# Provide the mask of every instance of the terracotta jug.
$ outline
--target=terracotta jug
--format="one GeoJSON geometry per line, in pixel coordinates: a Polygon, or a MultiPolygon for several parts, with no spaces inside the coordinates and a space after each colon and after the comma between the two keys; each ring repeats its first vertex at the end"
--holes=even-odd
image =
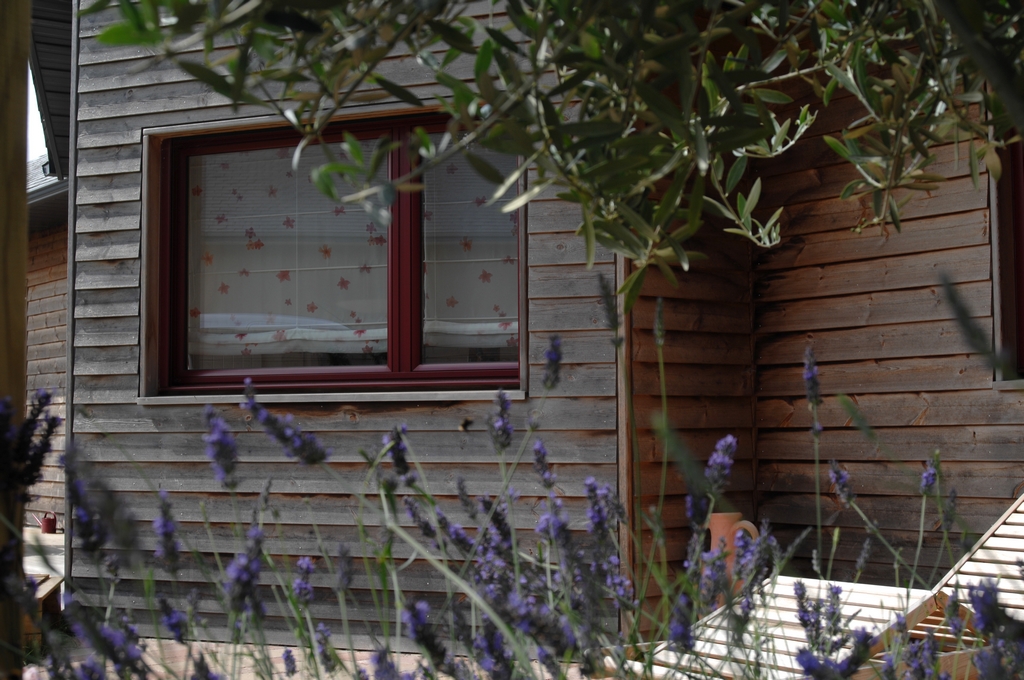
{"type": "Polygon", "coordinates": [[[736,550],[735,541],[737,531],[741,530],[746,531],[754,540],[760,535],[756,526],[751,522],[743,519],[742,513],[735,512],[731,513],[722,513],[712,513],[709,525],[709,529],[711,540],[711,549],[717,549],[724,539],[725,549],[727,554],[726,559],[727,574],[731,577],[735,560],[735,554],[736,550]]]}

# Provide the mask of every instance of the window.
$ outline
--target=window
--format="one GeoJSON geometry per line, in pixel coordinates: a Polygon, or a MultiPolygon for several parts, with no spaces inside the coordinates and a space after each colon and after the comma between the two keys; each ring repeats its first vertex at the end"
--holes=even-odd
{"type": "MultiPolygon", "coordinates": [[[[160,252],[159,387],[164,394],[238,390],[243,377],[252,377],[256,385],[283,390],[484,389],[518,387],[520,380],[520,211],[501,213],[501,204],[514,198],[515,188],[494,206],[485,205],[494,187],[479,177],[461,155],[423,173],[423,191],[401,194],[391,207],[392,224],[379,229],[359,206],[335,204],[315,187],[309,174],[325,158],[317,147],[307,148],[296,171],[291,158],[299,137],[288,130],[168,139],[161,145],[162,178],[160,252]]],[[[381,136],[402,140],[419,124],[440,141],[445,125],[414,120],[344,128],[360,140],[367,155],[381,136]]],[[[404,175],[414,163],[405,148],[391,152],[378,177],[382,181],[404,175]]],[[[478,149],[474,151],[505,174],[514,171],[516,159],[478,149]]],[[[327,144],[340,142],[341,128],[324,138],[327,144]]]]}

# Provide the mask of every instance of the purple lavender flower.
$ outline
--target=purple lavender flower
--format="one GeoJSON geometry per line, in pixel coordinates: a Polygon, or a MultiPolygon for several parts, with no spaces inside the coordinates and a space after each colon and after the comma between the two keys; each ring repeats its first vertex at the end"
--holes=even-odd
{"type": "Polygon", "coordinates": [[[669,640],[678,651],[691,651],[694,646],[694,640],[692,628],[693,618],[693,608],[690,598],[682,593],[678,598],[673,608],[668,630],[669,640]]]}
{"type": "Polygon", "coordinates": [[[816,406],[821,404],[821,396],[818,366],[817,367],[815,356],[812,348],[808,346],[805,351],[804,362],[803,379],[805,383],[806,399],[809,404],[816,406]]]}
{"type": "Polygon", "coordinates": [[[718,441],[705,469],[705,476],[712,494],[716,496],[721,493],[730,474],[734,456],[737,449],[737,439],[732,435],[727,435],[718,441]]]}
{"type": "Polygon", "coordinates": [[[932,630],[929,630],[928,634],[924,639],[912,641],[907,647],[904,652],[903,660],[907,667],[906,676],[910,678],[929,678],[936,677],[936,665],[938,658],[938,654],[940,650],[932,630]]]}
{"type": "Polygon", "coordinates": [[[162,489],[159,491],[160,505],[159,515],[153,521],[153,528],[158,540],[157,545],[154,551],[154,556],[169,573],[176,573],[179,563],[179,555],[180,545],[175,536],[177,525],[172,514],[172,509],[167,491],[162,489]]]}
{"type": "Polygon", "coordinates": [[[216,411],[212,405],[207,405],[204,412],[208,433],[203,436],[203,440],[206,445],[206,455],[214,471],[215,477],[225,488],[234,489],[238,481],[234,475],[237,464],[238,457],[236,444],[232,434],[225,421],[217,415],[216,411]]]}
{"type": "Polygon", "coordinates": [[[427,655],[434,667],[445,672],[451,670],[451,665],[448,659],[447,652],[436,631],[428,622],[430,606],[423,600],[415,602],[407,602],[402,614],[402,620],[406,636],[417,644],[427,655]]]}
{"type": "Polygon", "coordinates": [[[0,484],[0,491],[13,490],[24,503],[30,500],[25,490],[41,479],[41,470],[45,457],[51,450],[52,438],[61,421],[58,417],[44,415],[52,400],[52,395],[44,390],[38,390],[35,394],[28,412],[19,425],[14,425],[14,412],[9,399],[0,400],[0,467],[4,471],[0,484]]]}
{"type": "Polygon", "coordinates": [[[406,496],[403,500],[406,510],[408,516],[417,526],[424,537],[433,541],[436,539],[437,535],[436,527],[422,514],[420,504],[418,500],[411,496],[406,496]]]}
{"type": "Polygon", "coordinates": [[[511,444],[514,428],[511,421],[511,401],[503,390],[498,390],[494,403],[498,406],[497,412],[491,415],[488,420],[488,429],[496,452],[505,451],[511,444]]]}
{"type": "Polygon", "coordinates": [[[561,500],[552,492],[547,500],[547,511],[539,517],[535,527],[536,533],[550,540],[552,544],[563,547],[567,546],[570,540],[569,525],[569,518],[561,500]]]}
{"type": "Polygon", "coordinates": [[[964,621],[960,614],[960,603],[958,594],[958,590],[954,588],[947,602],[944,612],[945,618],[945,622],[952,635],[957,638],[961,637],[965,629],[964,621]]]}
{"type": "Polygon", "coordinates": [[[158,602],[161,612],[161,622],[168,630],[176,642],[183,644],[188,622],[184,613],[175,609],[166,598],[161,597],[158,602]]]}
{"type": "Polygon", "coordinates": [[[100,509],[87,491],[85,482],[80,478],[75,448],[70,445],[61,460],[67,480],[67,500],[73,509],[73,522],[71,528],[72,535],[79,541],[79,546],[87,556],[95,560],[99,559],[99,553],[109,538],[108,525],[102,516],[100,509]]]}
{"type": "MultiPolygon", "coordinates": [[[[374,680],[412,680],[412,675],[408,673],[399,673],[391,658],[391,653],[387,650],[379,647],[370,658],[374,668],[374,680]]],[[[365,677],[365,670],[360,674],[365,677]]]]}
{"type": "Polygon", "coordinates": [[[550,390],[554,389],[558,384],[560,377],[560,364],[562,357],[560,337],[556,334],[550,336],[548,349],[544,353],[546,361],[543,383],[545,389],[550,390]]]}
{"type": "Polygon", "coordinates": [[[540,478],[544,487],[549,490],[554,486],[557,476],[552,472],[548,462],[548,453],[542,441],[538,438],[533,446],[534,456],[534,461],[533,468],[540,478]]]}
{"type": "Polygon", "coordinates": [[[464,553],[468,553],[472,550],[473,542],[465,530],[460,524],[449,521],[447,517],[439,508],[435,508],[435,514],[437,518],[438,529],[442,532],[449,542],[464,553]]]}
{"type": "Polygon", "coordinates": [[[686,511],[691,523],[695,530],[702,530],[707,521],[707,515],[710,504],[709,499],[705,496],[696,496],[692,493],[687,495],[685,501],[686,511]]]}
{"type": "Polygon", "coordinates": [[[403,475],[409,472],[410,468],[407,459],[407,445],[404,438],[407,434],[407,426],[402,424],[383,436],[382,443],[387,449],[395,469],[396,473],[403,475]]]}
{"type": "Polygon", "coordinates": [[[290,414],[280,418],[272,414],[256,401],[255,394],[251,379],[247,378],[245,382],[245,393],[248,400],[240,406],[250,411],[269,436],[282,445],[287,457],[297,459],[301,465],[314,465],[328,461],[332,450],[324,448],[314,436],[308,433],[303,433],[299,427],[293,423],[293,419],[290,414]]]}
{"type": "Polygon", "coordinates": [[[975,628],[984,635],[991,635],[997,632],[1001,620],[1004,615],[998,604],[998,591],[995,581],[989,579],[985,579],[969,589],[969,597],[974,614],[974,620],[975,628]]]}
{"type": "Polygon", "coordinates": [[[872,550],[872,542],[870,537],[867,537],[864,542],[860,553],[855,564],[855,572],[859,574],[863,573],[867,566],[872,550]]]}
{"type": "Polygon", "coordinates": [[[873,639],[865,629],[859,629],[853,633],[853,650],[839,663],[828,657],[821,658],[809,649],[803,649],[798,652],[797,661],[803,669],[806,676],[815,680],[836,680],[850,677],[860,668],[867,659],[873,639]]]}
{"type": "Polygon", "coordinates": [[[935,490],[938,479],[938,472],[932,460],[929,460],[921,476],[920,491],[923,495],[931,495],[935,490]]]}
{"type": "Polygon", "coordinates": [[[830,466],[829,475],[833,490],[839,500],[844,507],[849,507],[855,497],[850,484],[849,473],[841,468],[836,460],[830,460],[830,466]]]}
{"type": "Polygon", "coordinates": [[[224,590],[230,601],[230,611],[236,614],[246,613],[255,616],[262,616],[264,612],[263,605],[259,597],[258,586],[261,567],[263,534],[255,524],[249,531],[246,552],[237,554],[225,569],[226,580],[223,584],[224,590]]]}
{"type": "Polygon", "coordinates": [[[313,599],[314,591],[313,586],[310,584],[309,579],[315,569],[311,558],[307,556],[303,556],[298,559],[296,566],[299,575],[293,580],[293,593],[296,599],[301,603],[309,604],[313,599]]]}
{"type": "Polygon", "coordinates": [[[512,651],[506,644],[504,636],[492,623],[487,622],[480,633],[473,639],[473,648],[476,653],[477,660],[481,667],[495,678],[507,678],[512,676],[512,651]]]}
{"type": "Polygon", "coordinates": [[[286,648],[282,654],[282,658],[284,663],[285,672],[288,677],[294,676],[296,674],[297,670],[296,660],[292,651],[290,648],[286,648]]]}
{"type": "MultiPolygon", "coordinates": [[[[88,658],[73,670],[75,680],[106,680],[106,669],[105,664],[99,661],[95,656],[90,654],[88,658]]],[[[56,677],[51,674],[51,677],[56,677]]],[[[63,676],[55,676],[58,677],[65,677],[63,676]]]]}
{"type": "Polygon", "coordinates": [[[322,621],[316,625],[316,633],[317,653],[321,663],[328,673],[332,672],[336,666],[335,656],[333,647],[330,642],[331,631],[322,621]]]}

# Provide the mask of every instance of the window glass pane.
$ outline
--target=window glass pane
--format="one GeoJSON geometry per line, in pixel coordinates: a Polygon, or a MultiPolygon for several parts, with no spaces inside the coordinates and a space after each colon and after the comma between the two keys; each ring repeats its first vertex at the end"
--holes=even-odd
{"type": "MultiPolygon", "coordinates": [[[[336,205],[316,188],[309,177],[312,169],[324,161],[318,148],[307,149],[296,172],[291,167],[292,148],[276,148],[189,157],[188,164],[188,369],[204,369],[387,365],[387,233],[374,226],[360,207],[336,205]]],[[[373,142],[364,145],[368,154],[373,142]]]]}
{"type": "MultiPolygon", "coordinates": [[[[502,213],[500,208],[518,194],[515,187],[493,206],[485,206],[496,188],[475,172],[464,157],[460,156],[425,172],[423,198],[423,363],[517,362],[519,354],[518,296],[519,284],[519,238],[520,212],[502,213]]],[[[517,158],[476,148],[473,152],[507,175],[517,168],[517,158]]]]}

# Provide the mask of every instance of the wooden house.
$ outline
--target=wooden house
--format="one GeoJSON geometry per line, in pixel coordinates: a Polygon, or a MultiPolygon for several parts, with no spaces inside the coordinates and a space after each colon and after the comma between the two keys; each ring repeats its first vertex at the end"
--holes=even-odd
{"type": "MultiPolygon", "coordinates": [[[[38,110],[47,149],[47,154],[29,161],[27,168],[29,247],[27,270],[27,385],[29,401],[37,389],[45,389],[53,393],[55,413],[64,417],[67,379],[67,341],[68,177],[69,173],[72,6],[67,0],[35,0],[32,4],[30,56],[29,62],[38,110]]],[[[26,520],[35,527],[35,517],[47,512],[55,513],[63,525],[64,501],[64,479],[57,459],[62,452],[64,432],[61,427],[54,441],[54,452],[45,462],[42,481],[32,489],[33,499],[28,503],[26,520]]]]}
{"type": "MultiPolygon", "coordinates": [[[[868,206],[838,197],[854,173],[821,140],[858,116],[856,100],[839,94],[792,153],[754,168],[764,182],[762,208],[786,205],[782,245],[765,252],[707,226],[693,245],[709,255],[673,288],[653,273],[625,326],[631,385],[622,379],[598,294],[597,273],[621,280],[628,264],[599,248],[594,269],[587,270],[577,208],[545,193],[516,214],[479,218],[488,189],[460,158],[427,177],[424,197],[401,197],[389,233],[352,207],[340,212],[306,181],[313,152],[292,175],[289,134],[262,107],[238,107],[167,63],[148,68],[145,49],[103,46],[95,38],[117,14],[111,10],[76,20],[73,55],[70,253],[68,427],[78,448],[141,521],[158,512],[150,484],[168,490],[186,539],[203,550],[232,551],[235,511],[204,457],[202,404],[211,403],[236,432],[241,454],[239,498],[254,499],[269,477],[285,536],[270,543],[275,552],[295,556],[317,553],[314,523],[329,544],[356,539],[352,496],[362,485],[361,447],[372,451],[390,429],[404,422],[434,490],[451,501],[459,475],[476,494],[497,491],[498,467],[484,428],[496,387],[509,391],[518,432],[541,403],[544,351],[553,332],[563,339],[562,385],[543,402],[542,431],[576,530],[584,527],[585,477],[613,484],[629,508],[637,496],[645,509],[657,493],[662,454],[648,423],[661,406],[652,333],[656,297],[664,297],[669,420],[702,459],[726,433],[740,441],[728,499],[751,520],[768,519],[785,540],[815,522],[813,465],[801,367],[805,345],[812,344],[821,363],[823,452],[850,471],[860,503],[897,546],[911,545],[915,537],[920,470],[936,446],[968,527],[980,533],[1001,514],[1021,490],[1024,399],[964,343],[938,283],[944,271],[998,348],[1016,348],[1015,208],[1009,183],[971,182],[965,149],[943,148],[936,168],[952,178],[940,191],[918,195],[907,207],[903,228],[850,232],[868,206]],[[252,375],[266,404],[295,418],[335,450],[331,465],[350,482],[340,485],[285,458],[238,406],[242,377],[252,375]],[[833,395],[849,393],[889,447],[885,452],[864,440],[833,395]],[[627,389],[636,408],[639,446],[629,445],[627,389]]],[[[411,117],[406,105],[387,99],[345,108],[338,123],[366,141],[436,119],[411,117]]],[[[844,529],[835,572],[848,576],[863,537],[857,517],[826,494],[825,522],[844,529]]],[[[664,514],[671,559],[681,559],[686,541],[685,480],[673,475],[664,514]]],[[[398,56],[384,63],[381,72],[427,98],[432,81],[412,58],[398,56]]],[[[544,491],[526,470],[516,481],[527,523],[544,491]]],[[[428,570],[409,570],[409,587],[430,594],[444,587],[428,570]]],[[[928,512],[924,562],[938,559],[935,511],[928,512]]],[[[877,551],[868,576],[877,581],[891,580],[891,559],[877,551]]],[[[73,575],[87,586],[96,573],[76,561],[73,575]]],[[[396,153],[387,172],[400,171],[408,161],[396,153]]],[[[812,96],[798,91],[794,109],[812,96]]],[[[334,611],[326,599],[313,613],[334,611]]],[[[486,16],[488,2],[468,9],[486,16]]]]}

